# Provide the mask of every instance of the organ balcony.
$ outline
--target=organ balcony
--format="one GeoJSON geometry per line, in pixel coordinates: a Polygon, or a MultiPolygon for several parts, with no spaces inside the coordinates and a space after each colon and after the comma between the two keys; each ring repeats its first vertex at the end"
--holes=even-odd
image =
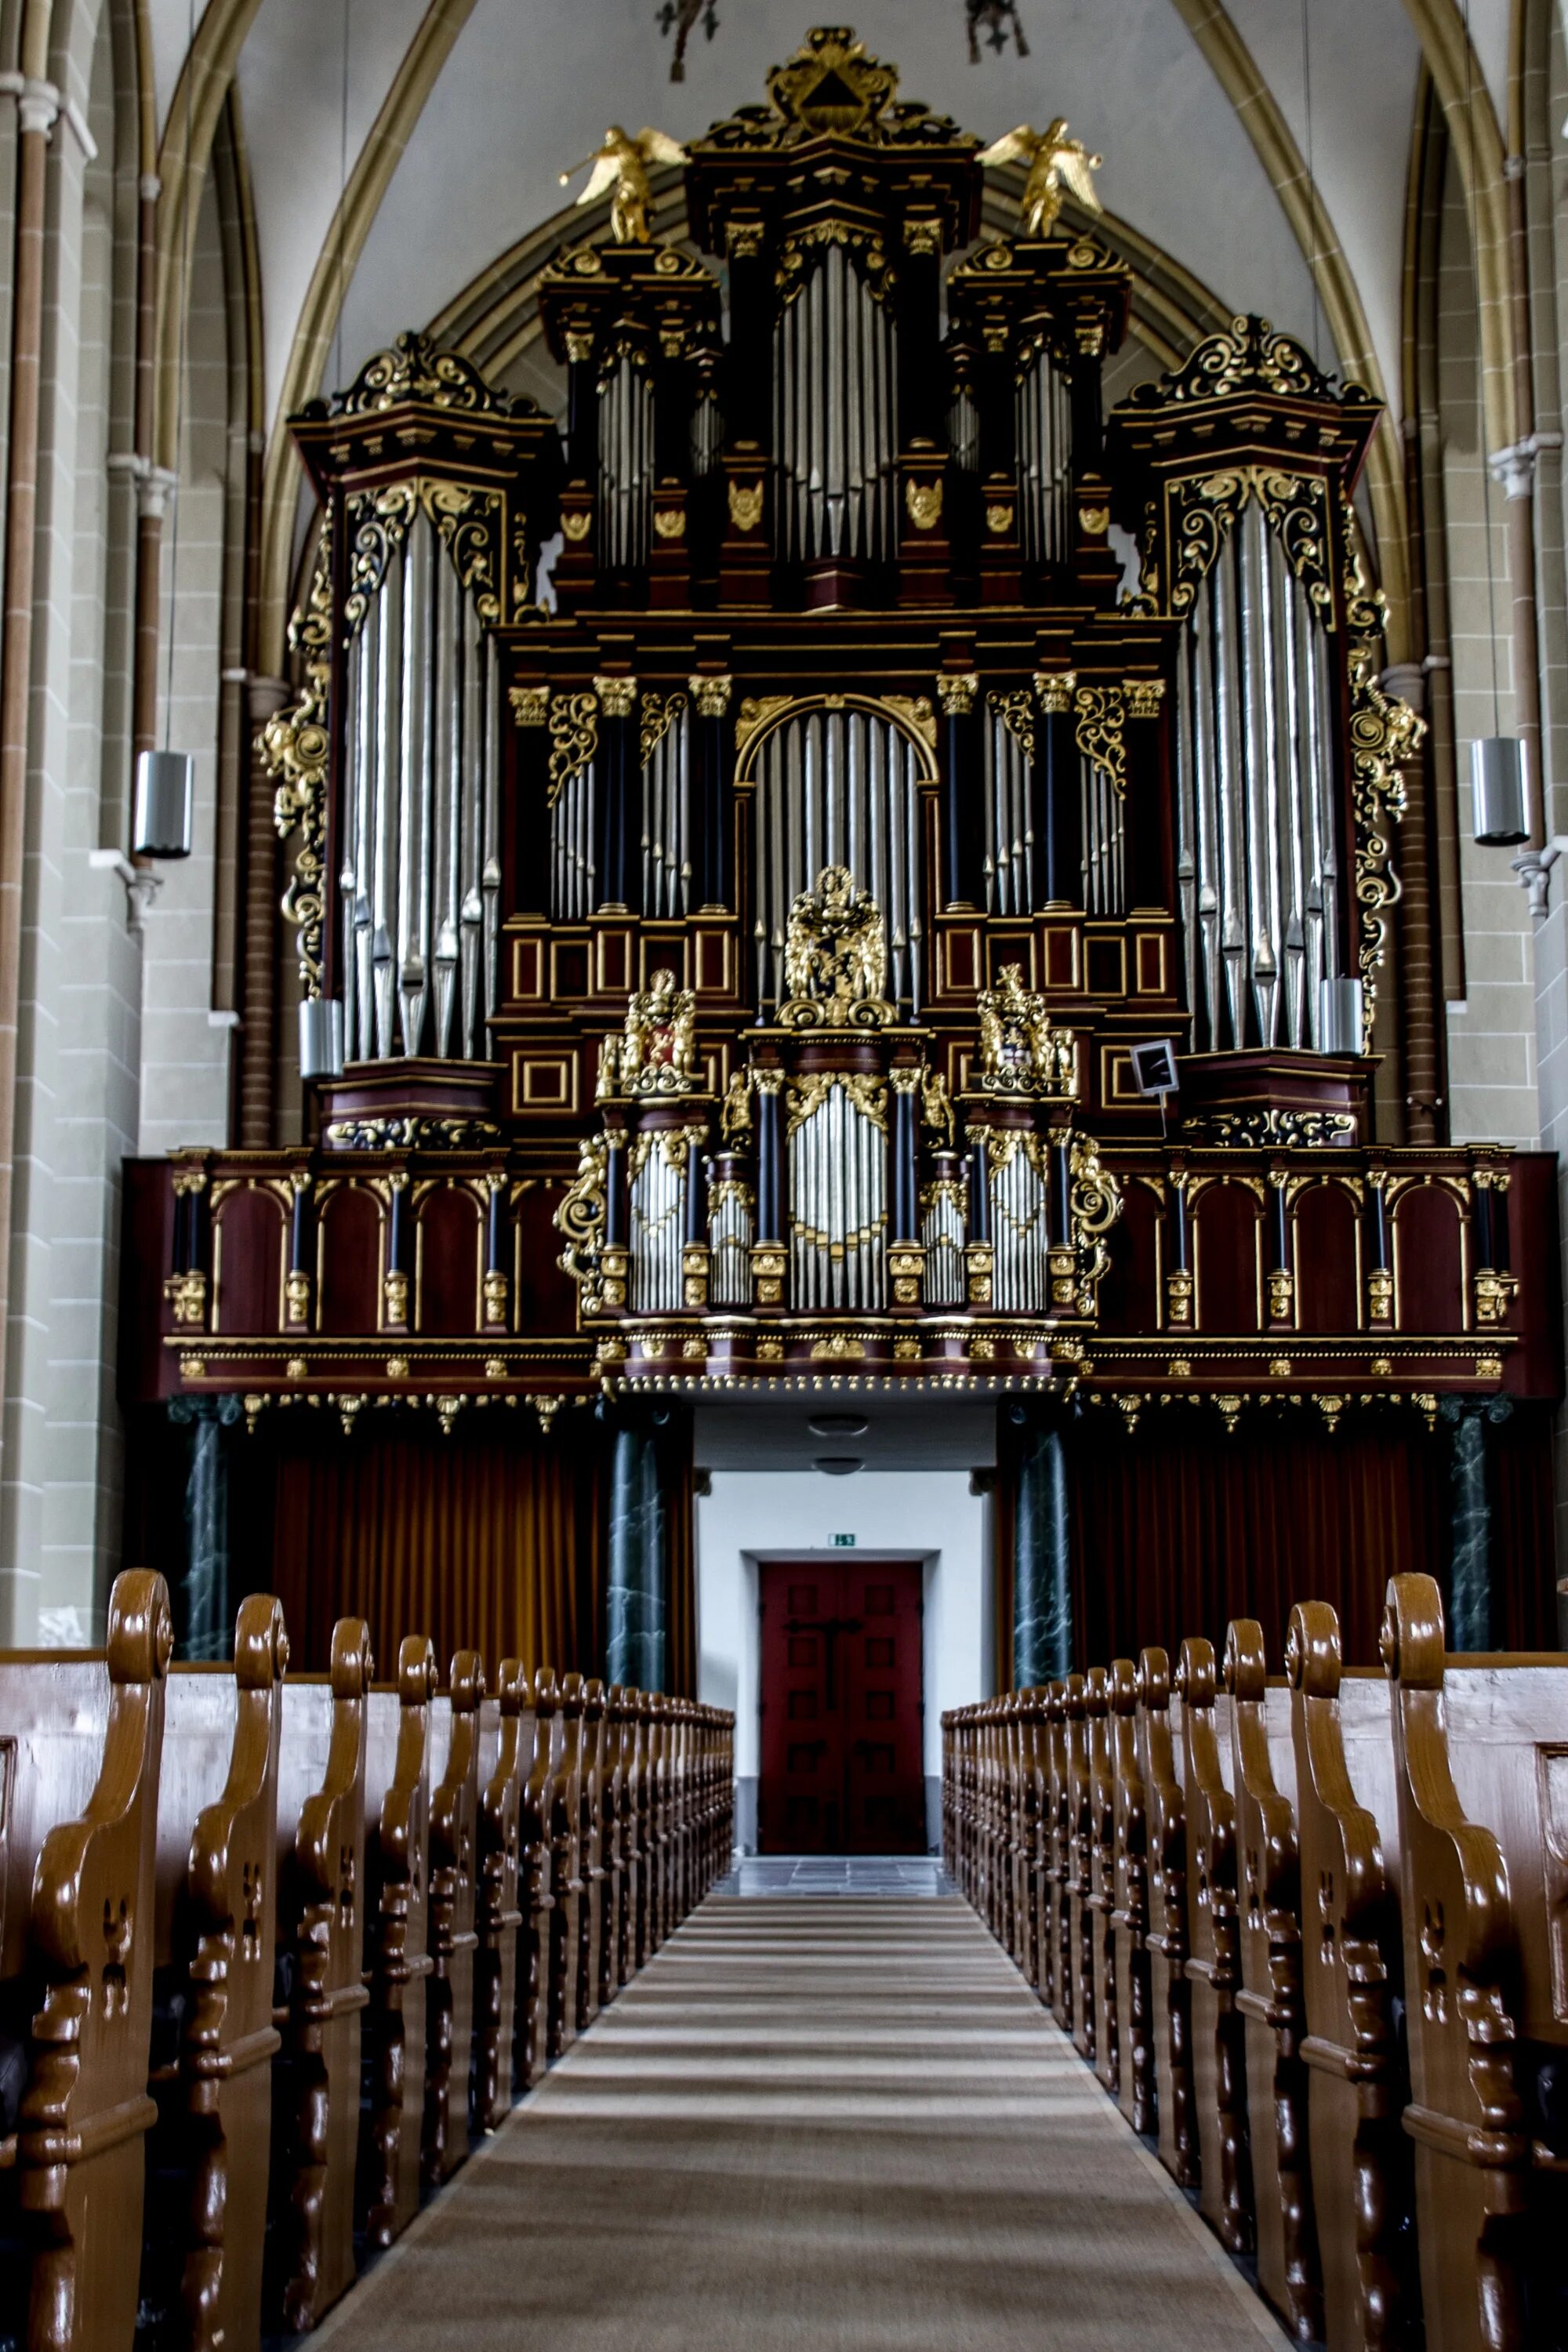
{"type": "Polygon", "coordinates": [[[1378,404],[1258,319],[1241,318],[1104,413],[1102,373],[1128,330],[1130,273],[1094,233],[1092,162],[1059,121],[985,152],[845,34],[823,29],[683,159],[689,240],[663,240],[640,144],[622,140],[611,235],[565,240],[539,278],[539,326],[565,376],[564,427],[422,337],[407,337],[295,426],[322,509],[293,639],[300,699],[268,727],[306,1000],[341,1007],[345,1059],[310,1087],[300,1144],[268,1152],[191,1151],[129,1172],[126,1395],[148,1401],[205,1389],[317,1401],[554,1399],[600,1387],[841,1379],[1065,1385],[1087,1396],[1318,1396],[1331,1420],[1348,1399],[1558,1391],[1552,1161],[1484,1142],[1413,1145],[1405,1127],[1398,824],[1424,761],[1421,720],[1383,685],[1383,610],[1353,501],[1378,404]],[[1016,154],[1028,168],[1017,232],[979,236],[983,171],[1016,154]]]}

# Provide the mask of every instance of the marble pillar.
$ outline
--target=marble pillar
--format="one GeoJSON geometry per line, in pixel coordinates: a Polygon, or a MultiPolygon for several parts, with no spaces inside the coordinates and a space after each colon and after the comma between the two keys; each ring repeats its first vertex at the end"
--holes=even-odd
{"type": "Polygon", "coordinates": [[[184,1558],[173,1598],[179,1658],[198,1662],[226,1660],[232,1655],[234,1608],[231,1591],[227,1431],[241,1420],[243,1407],[237,1397],[175,1398],[169,1406],[171,1421],[189,1426],[189,1448],[184,1508],[185,1540],[184,1558]]]}
{"type": "Polygon", "coordinates": [[[626,1414],[613,1428],[608,1507],[605,1680],[658,1692],[665,1687],[668,1611],[668,1555],[667,1514],[658,1433],[641,1417],[626,1414]]]}
{"type": "Polygon", "coordinates": [[[1494,1572],[1495,1521],[1489,1460],[1491,1429],[1511,1414],[1511,1403],[1505,1397],[1479,1401],[1448,1397],[1439,1409],[1449,1440],[1450,1513],[1449,1577],[1446,1599],[1447,1646],[1452,1652],[1481,1652],[1492,1648],[1492,1597],[1494,1572]]]}
{"type": "Polygon", "coordinates": [[[1014,1431],[1016,1477],[1014,1556],[1014,1685],[1026,1689],[1061,1676],[1071,1669],[1073,1642],[1068,1467],[1069,1423],[1057,1411],[1022,1408],[1026,1417],[1014,1431]]]}

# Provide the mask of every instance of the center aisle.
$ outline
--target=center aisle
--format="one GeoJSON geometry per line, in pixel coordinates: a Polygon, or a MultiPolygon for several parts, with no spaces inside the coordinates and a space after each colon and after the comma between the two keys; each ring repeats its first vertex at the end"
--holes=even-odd
{"type": "Polygon", "coordinates": [[[1101,2352],[1247,2352],[1286,2340],[963,1900],[713,1895],[316,2336],[341,2352],[433,2352],[454,2342],[585,2352],[1033,2352],[1064,2346],[1101,2352]]]}

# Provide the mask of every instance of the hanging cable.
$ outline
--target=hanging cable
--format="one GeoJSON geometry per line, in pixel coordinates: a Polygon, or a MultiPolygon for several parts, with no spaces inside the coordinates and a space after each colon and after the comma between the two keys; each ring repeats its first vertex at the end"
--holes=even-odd
{"type": "Polygon", "coordinates": [[[1309,243],[1308,264],[1311,285],[1313,355],[1320,371],[1322,367],[1320,290],[1318,275],[1321,244],[1318,213],[1318,197],[1315,170],[1310,24],[1310,0],[1301,0],[1301,38],[1309,216],[1309,243]]]}
{"type": "Polygon", "coordinates": [[[352,0],[342,0],[342,61],[340,121],[340,197],[337,218],[336,259],[336,320],[334,383],[341,387],[343,381],[343,318],[345,297],[345,252],[351,19],[352,0]]]}

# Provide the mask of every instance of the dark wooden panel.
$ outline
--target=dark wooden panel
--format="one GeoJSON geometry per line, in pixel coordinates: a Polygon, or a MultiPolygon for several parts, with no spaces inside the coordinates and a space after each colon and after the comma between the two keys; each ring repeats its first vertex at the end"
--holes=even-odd
{"type": "Polygon", "coordinates": [[[1110,1265],[1099,1290],[1101,1328],[1131,1334],[1154,1333],[1161,1328],[1159,1281],[1159,1242],[1163,1211],[1157,1197],[1145,1185],[1134,1182],[1127,1186],[1123,1213],[1109,1236],[1110,1265]]]}
{"type": "Polygon", "coordinates": [[[449,1183],[437,1185],[421,1202],[418,1213],[416,1308],[417,1328],[426,1336],[467,1337],[479,1330],[481,1319],[480,1286],[483,1274],[483,1223],[476,1196],[465,1187],[449,1183]]]}
{"type": "Polygon", "coordinates": [[[1304,1333],[1344,1333],[1356,1331],[1360,1317],[1360,1287],[1357,1272],[1358,1207],[1355,1199],[1342,1185],[1331,1181],[1307,1186],[1296,1198],[1293,1221],[1298,1326],[1304,1333]]]}
{"type": "Polygon", "coordinates": [[[1243,1184],[1223,1181],[1205,1188],[1194,1204],[1194,1268],[1198,1327],[1205,1332],[1255,1333],[1260,1327],[1259,1204],[1255,1194],[1243,1184]]]}
{"type": "Polygon", "coordinates": [[[1393,1216],[1396,1321],[1401,1332],[1455,1333],[1464,1328],[1467,1321],[1463,1292],[1460,1203],[1445,1185],[1427,1183],[1410,1187],[1395,1201],[1393,1216]]]}
{"type": "Polygon", "coordinates": [[[376,1330],[379,1321],[379,1304],[384,1265],[383,1224],[380,1202],[367,1188],[343,1184],[328,1194],[321,1202],[318,1230],[319,1323],[321,1332],[336,1335],[376,1330]]]}
{"type": "Polygon", "coordinates": [[[285,1223],[282,1204],[275,1194],[256,1185],[242,1183],[224,1198],[215,1210],[214,1270],[215,1274],[214,1328],[226,1333],[276,1334],[281,1327],[285,1223]]]}

